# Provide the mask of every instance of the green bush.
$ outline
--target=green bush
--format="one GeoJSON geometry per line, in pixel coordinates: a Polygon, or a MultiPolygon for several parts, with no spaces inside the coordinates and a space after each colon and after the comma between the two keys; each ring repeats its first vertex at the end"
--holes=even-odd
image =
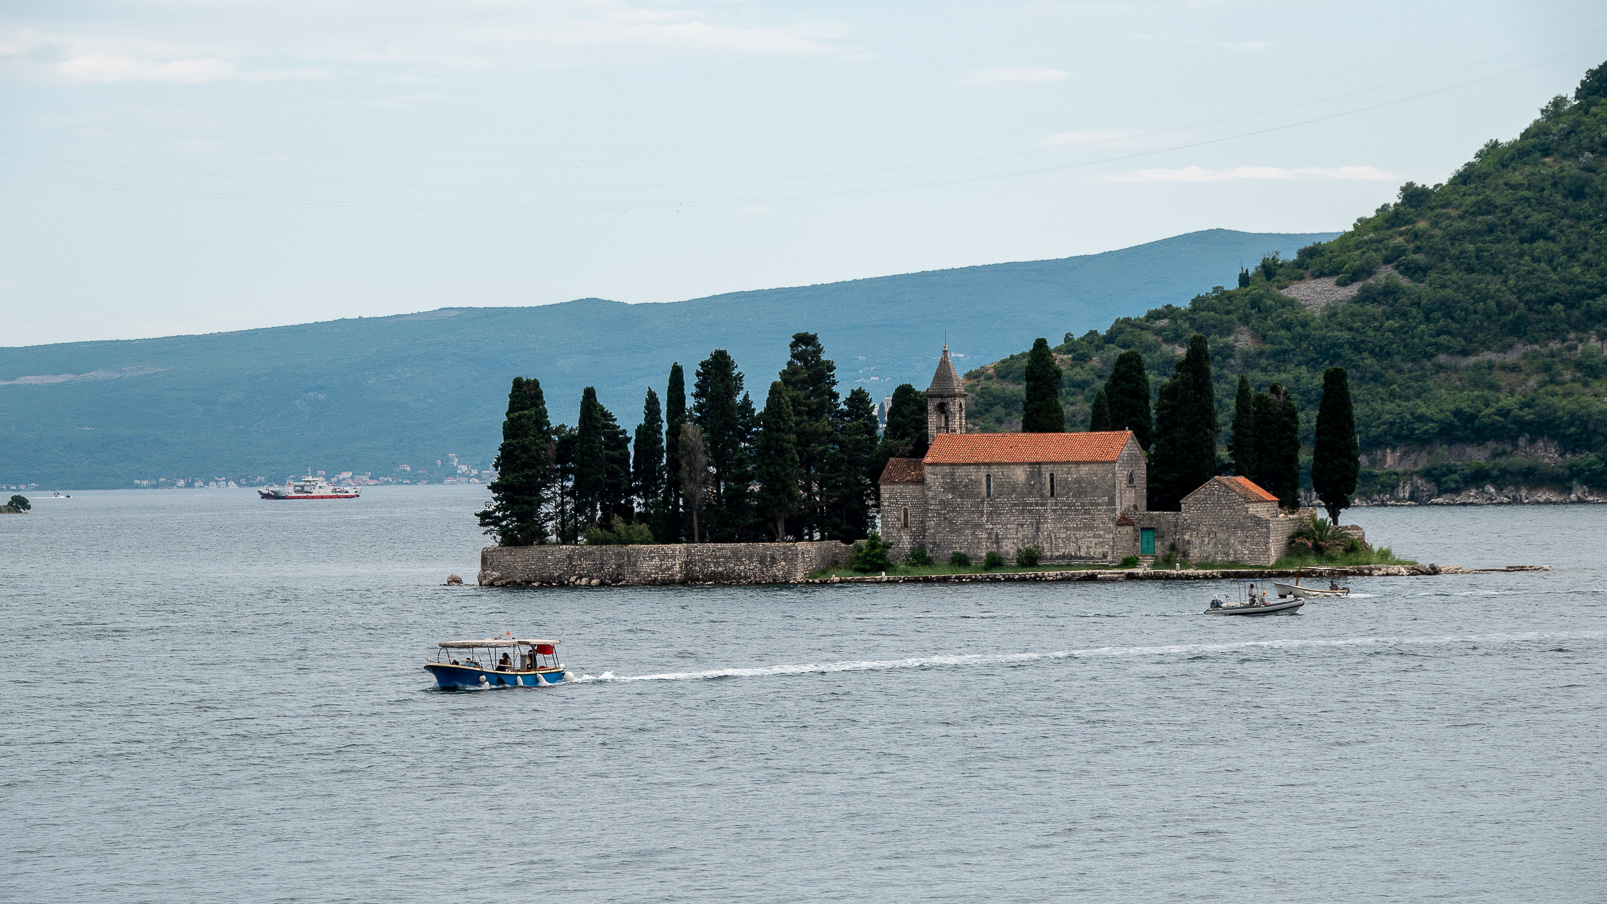
{"type": "Polygon", "coordinates": [[[636,545],[651,544],[655,542],[649,527],[646,523],[628,523],[616,515],[608,528],[598,525],[593,525],[584,532],[584,540],[587,545],[636,545]]]}
{"type": "Polygon", "coordinates": [[[967,568],[971,567],[971,558],[965,553],[957,550],[952,552],[948,562],[952,567],[959,568],[967,568]]]}
{"type": "Polygon", "coordinates": [[[1015,556],[1016,566],[1029,568],[1038,566],[1042,558],[1042,549],[1037,546],[1029,546],[1017,550],[1015,556]]]}
{"type": "Polygon", "coordinates": [[[27,498],[19,494],[13,494],[8,504],[20,512],[28,512],[31,508],[31,503],[27,498]]]}
{"type": "Polygon", "coordinates": [[[905,557],[904,564],[913,567],[930,567],[933,563],[932,558],[924,547],[916,547],[905,557]]]}
{"type": "Polygon", "coordinates": [[[1140,564],[1140,560],[1138,556],[1134,555],[1129,555],[1121,560],[1118,567],[1123,568],[1135,568],[1140,564]]]}
{"type": "Polygon", "coordinates": [[[1001,554],[994,550],[990,550],[985,554],[983,565],[984,570],[993,570],[1004,566],[1005,562],[1001,554]]]}
{"type": "Polygon", "coordinates": [[[884,572],[892,567],[888,554],[891,548],[891,543],[886,541],[876,532],[872,531],[865,540],[854,544],[850,565],[853,570],[864,573],[875,572],[884,572]]]}

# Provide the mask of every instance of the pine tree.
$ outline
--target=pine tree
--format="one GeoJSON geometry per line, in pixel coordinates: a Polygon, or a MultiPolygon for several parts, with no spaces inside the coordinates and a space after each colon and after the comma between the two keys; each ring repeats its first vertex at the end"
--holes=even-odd
{"type": "Polygon", "coordinates": [[[907,383],[897,387],[892,396],[883,437],[890,451],[886,458],[897,457],[924,458],[928,446],[926,394],[907,383]]]}
{"type": "Polygon", "coordinates": [[[801,500],[799,489],[801,479],[795,438],[796,426],[788,389],[779,380],[772,382],[760,422],[760,427],[756,444],[756,477],[759,484],[756,503],[760,513],[773,525],[777,542],[787,538],[786,519],[798,513],[801,500]]]}
{"type": "Polygon", "coordinates": [[[655,391],[650,388],[646,391],[642,419],[634,432],[632,454],[632,492],[638,502],[645,521],[653,530],[656,538],[662,542],[662,536],[657,532],[661,524],[664,502],[664,428],[659,399],[655,391]]]}
{"type": "Polygon", "coordinates": [[[499,546],[531,545],[546,542],[550,521],[547,509],[552,488],[552,473],[549,460],[552,429],[538,380],[515,377],[512,382],[503,430],[503,438],[494,466],[499,476],[488,486],[493,500],[486,510],[477,513],[479,523],[487,535],[495,536],[499,546]]]}
{"type": "Polygon", "coordinates": [[[743,507],[746,489],[741,473],[748,439],[742,411],[743,377],[729,353],[717,348],[697,369],[692,396],[690,421],[699,427],[710,464],[711,481],[704,532],[711,540],[726,541],[734,539],[745,518],[743,507]]]}
{"type": "Polygon", "coordinates": [[[1291,510],[1299,508],[1300,475],[1299,470],[1299,417],[1296,403],[1281,384],[1273,383],[1267,393],[1257,393],[1254,404],[1257,429],[1257,473],[1252,481],[1279,498],[1281,507],[1291,510]]]}
{"type": "Polygon", "coordinates": [[[789,360],[779,377],[792,394],[802,483],[801,488],[804,497],[797,536],[818,539],[824,537],[828,457],[832,450],[839,398],[836,388],[835,363],[824,357],[823,348],[816,333],[799,332],[792,337],[789,360]]]}
{"type": "Polygon", "coordinates": [[[701,542],[701,514],[709,482],[709,460],[700,427],[692,423],[683,423],[679,440],[680,480],[683,499],[691,520],[691,536],[694,543],[701,542]]]}
{"type": "Polygon", "coordinates": [[[1234,418],[1232,422],[1232,436],[1229,447],[1234,473],[1240,476],[1252,477],[1257,471],[1256,460],[1256,445],[1257,431],[1252,390],[1247,376],[1241,375],[1238,380],[1234,418]]]}
{"type": "Polygon", "coordinates": [[[1121,354],[1115,361],[1112,373],[1105,386],[1110,416],[1110,430],[1133,430],[1141,448],[1150,451],[1154,439],[1150,403],[1150,384],[1141,354],[1131,350],[1121,354]]]}
{"type": "Polygon", "coordinates": [[[686,401],[683,369],[677,361],[671,367],[665,399],[665,433],[664,500],[659,523],[655,529],[655,536],[662,543],[678,543],[685,537],[687,516],[681,489],[680,445],[681,429],[686,422],[686,401]]]}
{"type": "Polygon", "coordinates": [[[1089,432],[1101,432],[1113,430],[1113,426],[1106,388],[1101,385],[1091,405],[1089,432]]]}
{"type": "Polygon", "coordinates": [[[1355,492],[1359,470],[1359,448],[1347,373],[1344,368],[1335,367],[1325,370],[1323,392],[1316,417],[1312,469],[1313,490],[1326,508],[1331,523],[1338,524],[1340,512],[1351,504],[1351,494],[1355,492]]]}
{"type": "Polygon", "coordinates": [[[1216,449],[1219,432],[1208,344],[1205,336],[1196,334],[1172,376],[1163,386],[1162,397],[1167,400],[1164,415],[1158,404],[1149,498],[1150,506],[1157,510],[1177,510],[1183,497],[1207,482],[1216,472],[1216,449]],[[1157,471],[1161,478],[1158,487],[1154,478],[1157,471]]]}
{"type": "Polygon", "coordinates": [[[595,387],[584,387],[579,409],[576,432],[574,491],[577,524],[581,529],[599,522],[599,510],[604,494],[607,466],[605,460],[603,410],[597,398],[595,387]]]}
{"type": "Polygon", "coordinates": [[[1046,339],[1041,337],[1035,340],[1025,367],[1025,397],[1021,430],[1025,433],[1052,433],[1065,432],[1065,414],[1059,395],[1062,372],[1046,339]]]}
{"type": "Polygon", "coordinates": [[[617,519],[628,522],[634,519],[635,512],[632,503],[632,480],[630,456],[630,437],[607,408],[599,405],[603,440],[603,478],[598,507],[599,511],[598,524],[609,525],[617,519]]]}
{"type": "Polygon", "coordinates": [[[573,544],[577,542],[584,526],[581,521],[575,494],[575,478],[577,435],[574,429],[563,424],[553,428],[553,441],[549,458],[553,469],[553,522],[557,541],[562,544],[573,544]]]}
{"type": "Polygon", "coordinates": [[[857,386],[849,393],[839,414],[835,434],[837,440],[830,459],[828,495],[829,515],[827,522],[827,536],[833,539],[851,541],[864,538],[870,527],[870,507],[872,500],[872,467],[877,428],[874,406],[868,391],[857,386]]]}

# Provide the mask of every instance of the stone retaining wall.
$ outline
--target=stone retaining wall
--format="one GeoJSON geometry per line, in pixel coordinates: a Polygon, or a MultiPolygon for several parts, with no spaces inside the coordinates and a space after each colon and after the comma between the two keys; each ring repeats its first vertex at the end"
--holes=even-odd
{"type": "Polygon", "coordinates": [[[787,543],[638,545],[630,546],[578,546],[552,545],[483,548],[478,583],[483,586],[554,585],[634,585],[799,583],[811,574],[844,563],[851,552],[851,547],[838,541],[787,543]]]}

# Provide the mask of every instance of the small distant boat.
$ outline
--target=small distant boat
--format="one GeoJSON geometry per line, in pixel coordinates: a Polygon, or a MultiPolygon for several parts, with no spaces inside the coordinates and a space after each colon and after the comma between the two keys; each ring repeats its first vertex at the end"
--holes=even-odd
{"type": "Polygon", "coordinates": [[[70,494],[64,494],[58,491],[54,491],[51,498],[71,498],[70,494]]]}
{"type": "Polygon", "coordinates": [[[1264,590],[1258,593],[1255,589],[1255,582],[1236,582],[1233,591],[1225,596],[1221,594],[1214,596],[1208,608],[1203,614],[1212,615],[1267,615],[1283,613],[1295,613],[1304,603],[1304,599],[1296,599],[1288,601],[1268,601],[1264,590]]]}
{"type": "Polygon", "coordinates": [[[267,500],[342,499],[354,499],[360,497],[360,490],[355,487],[334,486],[323,479],[310,476],[289,481],[286,486],[269,485],[258,490],[260,498],[267,500]]]}
{"type": "Polygon", "coordinates": [[[533,687],[557,685],[564,682],[566,674],[556,655],[557,640],[519,639],[506,636],[482,640],[445,641],[439,643],[436,661],[424,664],[424,668],[433,674],[440,689],[489,689],[503,687],[533,687]]]}
{"type": "Polygon", "coordinates": [[[1290,597],[1301,598],[1333,598],[1346,597],[1350,591],[1348,587],[1336,588],[1324,588],[1307,586],[1299,584],[1297,578],[1296,583],[1273,582],[1277,596],[1281,599],[1290,597]]]}

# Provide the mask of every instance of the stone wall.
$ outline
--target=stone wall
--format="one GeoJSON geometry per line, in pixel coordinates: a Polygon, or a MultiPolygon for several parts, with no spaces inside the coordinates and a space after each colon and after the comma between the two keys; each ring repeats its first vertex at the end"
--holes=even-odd
{"type": "Polygon", "coordinates": [[[1139,492],[1138,475],[1132,488],[1127,487],[1125,471],[1118,482],[1112,463],[1035,463],[1031,464],[996,464],[926,465],[925,493],[928,516],[925,531],[927,549],[935,559],[944,560],[954,551],[962,551],[979,561],[987,551],[997,551],[1009,561],[1018,549],[1034,545],[1042,549],[1044,563],[1110,561],[1114,547],[1119,498],[1139,492]],[[1050,490],[1050,475],[1054,477],[1053,496],[1050,490]]]}
{"type": "Polygon", "coordinates": [[[1271,565],[1286,547],[1289,534],[1300,524],[1297,518],[1279,518],[1277,502],[1247,499],[1220,481],[1212,480],[1182,501],[1182,512],[1186,544],[1179,545],[1189,560],[1196,562],[1235,562],[1250,565],[1271,565]]]}
{"type": "Polygon", "coordinates": [[[846,562],[852,547],[837,541],[788,543],[636,545],[632,546],[582,546],[552,545],[483,548],[478,583],[483,586],[552,585],[664,585],[705,583],[738,584],[796,583],[805,580],[810,574],[846,562]]]}
{"type": "Polygon", "coordinates": [[[892,546],[889,555],[895,561],[901,561],[914,548],[923,547],[932,552],[927,540],[926,528],[927,514],[926,485],[922,483],[883,483],[881,487],[881,534],[892,546]]]}

